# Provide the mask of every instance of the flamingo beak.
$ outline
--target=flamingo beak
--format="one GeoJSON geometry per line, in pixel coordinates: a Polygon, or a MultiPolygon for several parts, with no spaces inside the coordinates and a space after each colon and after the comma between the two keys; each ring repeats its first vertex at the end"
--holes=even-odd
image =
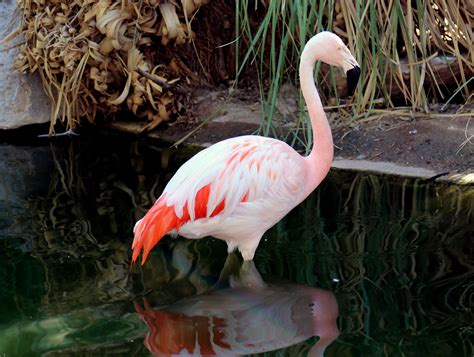
{"type": "Polygon", "coordinates": [[[342,68],[346,73],[347,81],[348,95],[351,96],[353,95],[359,79],[360,73],[360,66],[351,53],[349,49],[346,48],[343,55],[342,68]]]}
{"type": "Polygon", "coordinates": [[[357,86],[359,80],[360,74],[361,71],[359,66],[355,65],[350,69],[346,72],[347,80],[347,87],[348,95],[351,96],[353,95],[357,86]]]}

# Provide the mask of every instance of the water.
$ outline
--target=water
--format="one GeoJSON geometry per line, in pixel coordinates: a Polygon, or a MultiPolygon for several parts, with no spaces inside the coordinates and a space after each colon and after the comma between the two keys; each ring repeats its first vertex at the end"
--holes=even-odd
{"type": "Polygon", "coordinates": [[[474,188],[347,172],[332,172],[321,187],[265,236],[256,252],[255,265],[241,267],[239,256],[227,257],[225,244],[212,238],[196,242],[167,238],[160,244],[144,267],[130,269],[131,229],[161,191],[178,166],[192,153],[188,150],[170,150],[133,140],[111,137],[66,139],[31,147],[0,145],[0,345],[0,356],[113,355],[167,355],[180,351],[224,355],[240,355],[259,352],[269,356],[321,355],[324,348],[326,356],[472,356],[474,280],[473,238],[474,188]]]}

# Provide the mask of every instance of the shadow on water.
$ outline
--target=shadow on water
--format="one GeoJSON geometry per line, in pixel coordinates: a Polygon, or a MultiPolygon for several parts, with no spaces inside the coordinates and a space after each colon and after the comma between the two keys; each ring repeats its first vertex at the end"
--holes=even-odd
{"type": "Polygon", "coordinates": [[[173,173],[192,153],[188,150],[172,150],[114,136],[60,141],[36,147],[0,145],[0,242],[0,355],[63,355],[104,354],[127,355],[171,354],[180,345],[190,349],[190,338],[203,341],[200,345],[223,354],[228,345],[235,354],[266,352],[261,355],[307,355],[337,336],[330,322],[310,324],[339,305],[339,337],[326,348],[325,356],[472,356],[473,245],[474,188],[409,179],[345,172],[332,172],[319,189],[264,236],[255,256],[256,269],[249,283],[255,285],[260,272],[265,280],[264,287],[248,289],[227,258],[226,245],[212,238],[196,241],[165,239],[154,251],[147,265],[130,269],[130,248],[133,225],[158,196],[173,173]],[[311,304],[317,313],[311,316],[307,309],[311,304]]]}

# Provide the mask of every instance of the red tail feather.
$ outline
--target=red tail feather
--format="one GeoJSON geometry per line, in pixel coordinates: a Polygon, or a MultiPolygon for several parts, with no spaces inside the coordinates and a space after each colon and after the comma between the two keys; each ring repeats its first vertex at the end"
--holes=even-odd
{"type": "Polygon", "coordinates": [[[167,206],[163,195],[152,207],[138,224],[135,230],[135,235],[132,247],[133,251],[132,260],[132,264],[135,263],[142,249],[143,249],[142,264],[144,264],[151,250],[165,234],[173,229],[177,228],[179,218],[177,217],[173,206],[167,206]]]}
{"type": "MultiPolygon", "coordinates": [[[[153,246],[157,244],[162,237],[173,229],[178,230],[181,226],[190,221],[190,217],[188,209],[188,203],[186,202],[183,209],[183,214],[181,218],[176,215],[174,206],[167,206],[164,194],[155,203],[142,220],[137,223],[134,240],[132,246],[133,251],[132,260],[132,264],[134,264],[143,248],[142,265],[144,264],[153,246]]],[[[210,185],[206,185],[196,193],[194,210],[195,216],[195,220],[205,218],[207,214],[207,206],[210,193],[210,185]]],[[[214,210],[209,217],[215,216],[224,210],[225,206],[224,199],[214,210]]]]}

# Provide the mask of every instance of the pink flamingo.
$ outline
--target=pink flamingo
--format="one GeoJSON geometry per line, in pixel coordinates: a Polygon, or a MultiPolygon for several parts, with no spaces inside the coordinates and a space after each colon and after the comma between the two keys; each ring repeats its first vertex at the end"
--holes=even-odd
{"type": "Polygon", "coordinates": [[[308,41],[301,55],[299,71],[301,89],[306,102],[313,132],[314,144],[310,154],[304,158],[284,142],[271,138],[256,136],[241,136],[221,141],[201,151],[180,167],[165,188],[162,194],[145,216],[135,224],[132,262],[134,264],[143,248],[142,265],[145,262],[151,249],[166,233],[177,233],[187,238],[194,239],[211,236],[227,241],[229,253],[237,248],[245,260],[252,260],[256,249],[264,233],[307,197],[322,181],[330,169],[333,157],[333,143],[331,131],[314,80],[314,65],[317,60],[342,68],[347,74],[349,92],[354,89],[360,73],[359,65],[341,39],[331,32],[320,32],[308,41]]]}

